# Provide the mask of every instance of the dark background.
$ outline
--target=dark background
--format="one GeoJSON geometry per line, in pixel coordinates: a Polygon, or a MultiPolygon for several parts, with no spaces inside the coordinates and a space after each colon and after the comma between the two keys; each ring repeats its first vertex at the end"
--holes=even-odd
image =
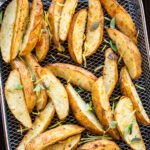
{"type": "MultiPolygon", "coordinates": [[[[147,27],[149,39],[150,42],[150,0],[143,0],[145,11],[146,21],[147,23],[147,27]],[[148,8],[149,6],[149,10],[148,8]]],[[[0,114],[0,148],[1,150],[5,150],[4,136],[3,132],[2,127],[1,112],[0,114]]]]}

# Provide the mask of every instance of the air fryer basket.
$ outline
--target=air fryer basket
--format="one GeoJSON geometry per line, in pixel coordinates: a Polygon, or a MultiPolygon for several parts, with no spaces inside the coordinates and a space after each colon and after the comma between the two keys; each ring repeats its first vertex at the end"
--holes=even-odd
{"type": "MultiPolygon", "coordinates": [[[[149,116],[150,116],[150,58],[149,60],[150,55],[146,28],[144,14],[143,6],[141,0],[118,0],[119,3],[129,12],[133,19],[136,25],[137,31],[139,31],[138,40],[138,46],[142,55],[143,63],[142,65],[143,71],[141,78],[133,82],[145,88],[145,90],[142,90],[138,88],[137,89],[145,109],[149,116]]],[[[6,103],[3,90],[10,71],[11,70],[10,66],[11,65],[5,64],[1,57],[0,61],[1,89],[1,104],[3,120],[3,124],[6,144],[7,149],[14,150],[20,142],[23,137],[24,136],[17,132],[19,128],[19,124],[18,122],[10,112],[6,103]]],[[[87,59],[87,65],[86,69],[94,73],[97,77],[101,76],[102,72],[103,71],[99,71],[95,73],[94,70],[97,66],[102,65],[104,62],[104,52],[102,52],[102,48],[107,43],[103,42],[99,48],[96,53],[87,59]]],[[[55,50],[53,45],[51,45],[49,52],[46,57],[46,59],[40,64],[43,66],[49,63],[57,63],[55,62],[67,63],[77,65],[70,59],[66,58],[57,55],[57,51],[55,50]],[[56,60],[52,57],[53,55],[56,59],[56,60]]],[[[145,142],[147,149],[150,149],[150,144],[149,146],[150,138],[150,125],[149,127],[141,125],[140,126],[141,132],[145,142]]],[[[87,8],[88,4],[88,0],[79,0],[77,10],[79,10],[82,8],[87,8]]],[[[64,123],[77,123],[77,122],[71,113],[70,114],[66,119],[64,123]]],[[[118,143],[120,147],[124,150],[126,150],[131,149],[124,142],[120,141],[116,143],[118,143]]],[[[81,93],[81,95],[85,101],[89,102],[90,93],[86,92],[81,93]]],[[[121,93],[119,88],[119,84],[118,84],[112,96],[113,97],[115,97],[122,94],[121,93]]],[[[50,0],[43,0],[44,10],[48,10],[50,4],[50,0]]],[[[10,1],[11,0],[6,0],[0,7],[3,11],[10,1]]],[[[66,50],[64,54],[68,55],[67,41],[64,45],[66,50]]],[[[52,125],[58,120],[56,115],[51,124],[52,125]]],[[[105,20],[105,26],[109,26],[109,22],[105,20]]],[[[104,38],[108,40],[110,40],[109,39],[105,32],[104,38]]],[[[108,17],[107,13],[104,10],[105,14],[105,18],[106,16],[108,17]]],[[[82,136],[86,137],[86,131],[82,136]]],[[[119,64],[119,68],[120,68],[122,64],[119,64]]],[[[66,82],[62,80],[61,80],[64,84],[66,82]]]]}

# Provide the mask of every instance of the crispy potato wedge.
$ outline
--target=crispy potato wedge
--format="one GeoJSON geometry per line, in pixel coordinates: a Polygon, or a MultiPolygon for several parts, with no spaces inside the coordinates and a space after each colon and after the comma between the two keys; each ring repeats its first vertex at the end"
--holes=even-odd
{"type": "Polygon", "coordinates": [[[117,144],[115,142],[107,140],[95,140],[97,141],[89,142],[79,147],[77,150],[121,150],[117,144]]]}
{"type": "Polygon", "coordinates": [[[31,7],[30,14],[29,23],[27,27],[27,29],[25,35],[23,39],[22,47],[19,54],[20,56],[24,56],[30,53],[35,47],[37,43],[39,35],[41,30],[43,17],[43,5],[41,0],[33,0],[31,7]]]}
{"type": "MultiPolygon", "coordinates": [[[[37,63],[37,61],[33,55],[31,54],[27,55],[24,57],[24,58],[26,65],[27,63],[28,68],[30,71],[31,77],[35,84],[37,81],[39,85],[40,84],[40,86],[43,86],[42,81],[40,82],[40,78],[37,72],[36,73],[36,68],[41,66],[37,63]]],[[[47,103],[47,99],[48,97],[45,89],[41,88],[40,90],[41,91],[37,93],[36,96],[37,96],[36,105],[37,110],[39,111],[44,109],[47,103]]]]}
{"type": "Polygon", "coordinates": [[[64,140],[69,137],[75,135],[79,134],[84,131],[84,128],[81,127],[76,125],[66,124],[68,125],[63,125],[53,129],[47,131],[41,134],[35,138],[27,145],[26,150],[40,150],[45,148],[50,145],[57,143],[59,141],[64,140]]]}
{"type": "Polygon", "coordinates": [[[91,91],[93,83],[97,80],[97,77],[95,75],[88,71],[84,69],[83,68],[68,64],[60,63],[56,63],[54,64],[50,64],[46,66],[49,69],[57,76],[66,80],[71,83],[80,87],[88,91],[91,91]]]}
{"type": "Polygon", "coordinates": [[[105,52],[105,59],[103,73],[104,82],[105,88],[109,99],[110,95],[111,96],[116,85],[118,80],[118,66],[117,57],[114,52],[113,52],[111,48],[108,48],[105,52]]]}
{"type": "Polygon", "coordinates": [[[49,32],[47,28],[44,20],[43,19],[42,25],[42,29],[41,29],[39,38],[35,48],[35,53],[38,60],[40,62],[46,57],[46,53],[47,54],[50,47],[50,37],[49,32]]]}
{"type": "Polygon", "coordinates": [[[66,91],[62,83],[46,68],[37,68],[38,75],[39,75],[42,80],[43,83],[47,90],[47,93],[50,98],[54,104],[56,111],[57,114],[59,119],[61,120],[65,119],[68,115],[69,111],[69,105],[68,96],[66,91]]]}
{"type": "Polygon", "coordinates": [[[1,46],[0,44],[2,56],[4,61],[7,63],[9,63],[11,59],[11,49],[13,37],[13,35],[15,24],[16,17],[17,11],[17,0],[12,0],[8,5],[6,8],[4,15],[4,17],[2,22],[1,31],[0,38],[1,46]]]}
{"type": "Polygon", "coordinates": [[[93,133],[101,135],[104,134],[104,130],[103,130],[102,126],[96,117],[92,112],[88,110],[89,108],[90,107],[86,104],[85,100],[84,102],[78,93],[77,93],[71,85],[72,84],[68,84],[66,87],[67,92],[69,97],[69,103],[75,117],[81,125],[85,127],[85,128],[93,133]]]}
{"type": "Polygon", "coordinates": [[[84,45],[84,54],[86,57],[92,55],[95,51],[96,53],[96,51],[102,42],[103,38],[104,22],[104,16],[100,1],[101,0],[89,0],[88,3],[88,17],[86,33],[86,39],[84,45]]]}
{"type": "Polygon", "coordinates": [[[68,44],[69,52],[72,58],[76,63],[81,64],[82,64],[82,51],[84,50],[82,50],[84,39],[84,33],[86,25],[87,14],[87,10],[86,9],[82,9],[75,14],[71,23],[69,32],[68,37],[68,44]]]}
{"type": "MultiPolygon", "coordinates": [[[[114,117],[112,111],[111,112],[111,107],[109,101],[109,100],[105,87],[103,77],[101,77],[93,84],[92,91],[92,99],[96,114],[98,118],[106,130],[109,128],[110,124],[114,121],[114,117]]],[[[108,131],[108,132],[113,138],[118,140],[120,139],[119,134],[116,128],[112,129],[110,128],[108,131]]]]}
{"type": "Polygon", "coordinates": [[[26,104],[29,112],[33,112],[32,111],[36,103],[36,96],[34,92],[33,93],[34,87],[33,82],[32,82],[30,74],[28,70],[23,61],[19,60],[20,59],[17,59],[13,60],[11,64],[12,66],[12,68],[17,69],[19,71],[21,79],[21,82],[23,86],[23,89],[25,97],[26,104]]]}
{"type": "Polygon", "coordinates": [[[53,34],[52,39],[55,46],[59,51],[63,51],[61,44],[60,46],[59,35],[59,27],[61,15],[64,4],[64,0],[52,0],[51,4],[48,11],[48,16],[51,28],[52,36],[53,34]]]}
{"type": "Polygon", "coordinates": [[[45,108],[41,113],[40,111],[40,115],[36,117],[36,118],[33,124],[32,129],[30,129],[24,137],[19,145],[16,150],[25,150],[26,145],[30,143],[30,141],[40,134],[41,133],[46,130],[54,116],[55,112],[55,109],[52,103],[53,102],[49,102],[45,108]]]}
{"type": "Polygon", "coordinates": [[[126,66],[127,66],[129,73],[133,80],[134,79],[135,79],[141,76],[142,70],[141,66],[142,60],[140,52],[136,45],[133,43],[131,39],[130,39],[119,31],[115,29],[109,29],[111,28],[107,29],[107,32],[112,40],[114,41],[117,47],[118,51],[118,52],[123,59],[126,66]]]}
{"type": "Polygon", "coordinates": [[[14,71],[11,71],[5,85],[5,95],[8,106],[12,113],[18,121],[22,123],[25,127],[30,128],[32,127],[32,122],[26,105],[25,100],[24,94],[22,88],[20,88],[21,84],[21,81],[19,72],[16,70],[12,70],[14,71]]]}
{"type": "Polygon", "coordinates": [[[125,9],[120,5],[118,3],[116,0],[101,0],[102,5],[103,5],[107,12],[111,17],[116,19],[116,24],[117,26],[121,31],[122,32],[126,35],[133,40],[133,42],[137,43],[136,28],[134,23],[131,17],[125,9]]]}
{"type": "Polygon", "coordinates": [[[63,141],[59,141],[59,142],[53,145],[48,146],[46,149],[43,150],[75,150],[80,140],[81,136],[81,134],[80,134],[70,137],[67,139],[63,141]]]}
{"type": "Polygon", "coordinates": [[[19,0],[17,1],[18,3],[17,15],[15,24],[14,33],[12,44],[11,51],[11,60],[15,59],[19,52],[21,50],[23,37],[28,23],[29,15],[29,4],[28,0],[19,0]]]}
{"type": "Polygon", "coordinates": [[[68,35],[69,29],[73,15],[75,11],[78,1],[79,0],[66,0],[64,4],[64,5],[61,15],[59,29],[59,37],[61,41],[65,41],[66,40],[68,35]]]}
{"type": "Polygon", "coordinates": [[[133,83],[126,68],[127,67],[123,67],[121,70],[120,80],[120,84],[121,90],[124,96],[126,96],[130,98],[133,104],[133,106],[136,111],[136,116],[138,121],[142,124],[146,125],[150,125],[150,120],[147,114],[146,115],[146,111],[145,111],[139,96],[133,83]]]}
{"type": "Polygon", "coordinates": [[[127,144],[134,150],[146,150],[146,148],[143,140],[141,135],[139,127],[136,121],[135,112],[132,103],[130,99],[126,97],[121,97],[120,101],[119,101],[115,110],[115,118],[117,122],[117,127],[122,137],[127,144]],[[137,139],[138,139],[138,142],[134,140],[137,139]]]}

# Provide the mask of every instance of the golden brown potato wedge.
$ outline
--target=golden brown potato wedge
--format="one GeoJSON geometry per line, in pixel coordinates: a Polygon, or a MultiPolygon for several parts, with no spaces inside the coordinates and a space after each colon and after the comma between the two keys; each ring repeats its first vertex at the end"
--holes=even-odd
{"type": "Polygon", "coordinates": [[[51,99],[55,107],[56,111],[57,114],[59,119],[62,120],[66,118],[69,112],[69,105],[68,96],[66,91],[63,85],[53,74],[53,73],[46,68],[37,68],[38,75],[39,75],[42,80],[43,83],[47,90],[47,93],[48,95],[51,99]]]}
{"type": "Polygon", "coordinates": [[[101,0],[89,0],[88,3],[89,7],[88,5],[88,17],[86,33],[86,39],[84,45],[84,54],[86,57],[92,55],[97,49],[100,45],[103,39],[104,22],[104,16],[100,1],[101,0]]]}
{"type": "Polygon", "coordinates": [[[97,77],[95,75],[88,71],[84,69],[83,68],[68,64],[60,63],[56,63],[54,64],[50,64],[46,67],[49,69],[57,76],[66,80],[71,83],[80,87],[88,91],[91,91],[93,83],[97,80],[97,77]]]}
{"type": "Polygon", "coordinates": [[[60,46],[59,35],[59,25],[62,11],[64,4],[64,0],[52,0],[51,4],[48,11],[48,16],[50,24],[51,31],[53,36],[52,37],[53,42],[55,46],[59,51],[63,51],[64,49],[63,50],[61,44],[60,46]]]}
{"type": "Polygon", "coordinates": [[[34,92],[33,93],[34,87],[33,82],[32,82],[30,74],[28,70],[23,61],[19,60],[20,59],[16,59],[14,60],[13,60],[11,64],[12,64],[12,68],[17,69],[19,71],[21,79],[21,82],[23,86],[23,89],[25,97],[26,104],[29,112],[31,113],[36,103],[36,96],[34,92]]]}
{"type": "Polygon", "coordinates": [[[59,142],[53,145],[48,146],[46,149],[43,150],[75,150],[80,140],[81,134],[79,134],[71,137],[70,137],[67,139],[63,141],[59,141],[59,142]]]}
{"type": "Polygon", "coordinates": [[[115,110],[115,118],[117,122],[117,127],[122,137],[127,144],[134,150],[146,150],[146,148],[143,140],[141,135],[139,127],[136,121],[135,112],[132,103],[130,99],[126,97],[121,97],[120,101],[119,101],[115,110]]]}
{"type": "MultiPolygon", "coordinates": [[[[41,85],[39,86],[43,86],[42,81],[40,82],[40,78],[36,71],[36,68],[41,66],[37,63],[37,61],[33,55],[31,54],[28,55],[27,54],[24,58],[26,65],[27,63],[28,68],[30,71],[31,76],[32,80],[34,83],[39,82],[37,83],[41,85]]],[[[47,103],[47,99],[48,97],[45,89],[41,88],[40,91],[41,92],[38,92],[36,96],[37,96],[36,105],[37,110],[40,111],[38,110],[43,110],[45,107],[47,103]]]]}
{"type": "Polygon", "coordinates": [[[117,57],[114,52],[113,52],[111,48],[110,48],[106,50],[105,53],[105,59],[103,73],[104,83],[107,95],[108,95],[108,99],[111,96],[116,85],[118,80],[118,68],[117,57]]]}
{"type": "Polygon", "coordinates": [[[46,130],[54,116],[55,112],[55,109],[52,103],[53,102],[49,102],[45,108],[41,113],[40,111],[40,115],[36,117],[36,118],[33,124],[32,129],[30,129],[24,137],[21,142],[17,148],[17,150],[25,150],[26,145],[30,143],[30,141],[40,134],[41,133],[46,130]]]}
{"type": "Polygon", "coordinates": [[[121,150],[119,147],[115,142],[107,140],[96,140],[98,141],[89,142],[79,147],[77,150],[121,150]]]}
{"type": "Polygon", "coordinates": [[[84,102],[78,93],[77,93],[71,85],[72,84],[68,84],[66,87],[67,92],[69,97],[69,103],[75,117],[81,125],[85,127],[85,128],[93,133],[101,135],[104,134],[104,131],[100,123],[94,114],[89,110],[89,106],[87,105],[85,101],[84,102]]]}
{"type": "Polygon", "coordinates": [[[120,80],[120,84],[121,90],[124,96],[126,96],[130,98],[133,104],[133,106],[136,111],[136,116],[138,121],[142,124],[146,125],[150,125],[150,120],[147,114],[146,115],[146,111],[145,111],[139,96],[133,83],[126,68],[127,67],[123,67],[121,70],[120,80]]]}
{"type": "Polygon", "coordinates": [[[22,123],[25,127],[30,128],[32,127],[32,122],[26,105],[25,100],[24,94],[22,88],[20,76],[19,72],[16,70],[12,70],[14,71],[11,71],[5,85],[5,95],[8,106],[12,113],[18,121],[22,123]]]}
{"type": "Polygon", "coordinates": [[[27,26],[29,17],[29,4],[28,0],[18,0],[17,2],[18,6],[17,11],[17,15],[15,25],[13,38],[11,52],[11,60],[15,59],[21,49],[22,44],[22,40],[27,26]]]}
{"type": "Polygon", "coordinates": [[[26,32],[24,37],[23,40],[22,46],[19,54],[20,56],[24,56],[30,53],[35,47],[38,40],[39,35],[41,30],[43,17],[43,8],[42,1],[40,0],[33,0],[31,7],[30,13],[29,24],[28,24],[26,32]]]}
{"type": "Polygon", "coordinates": [[[68,37],[68,44],[69,52],[72,58],[76,63],[81,64],[82,64],[82,51],[84,50],[82,50],[84,39],[84,33],[86,25],[87,14],[87,10],[86,9],[82,9],[75,14],[71,23],[69,32],[68,37]]]}
{"type": "Polygon", "coordinates": [[[46,57],[46,53],[47,54],[50,47],[50,37],[49,32],[47,28],[44,20],[43,19],[42,25],[42,29],[41,29],[39,38],[35,48],[35,53],[38,60],[40,62],[46,57]]]}
{"type": "Polygon", "coordinates": [[[132,40],[127,37],[127,36],[123,34],[119,31],[115,29],[109,29],[111,28],[107,29],[107,32],[112,40],[114,41],[117,47],[118,51],[118,52],[123,59],[126,66],[127,66],[129,73],[133,80],[134,79],[135,79],[141,76],[142,71],[141,64],[142,60],[140,52],[136,45],[134,44],[132,40]]]}
{"type": "Polygon", "coordinates": [[[68,35],[69,29],[73,15],[75,11],[78,1],[79,0],[66,0],[64,4],[63,9],[61,15],[59,29],[59,37],[61,41],[65,41],[66,40],[68,35]]]}
{"type": "Polygon", "coordinates": [[[119,134],[116,128],[112,129],[113,128],[107,129],[109,128],[111,124],[114,120],[114,118],[113,114],[111,110],[111,106],[110,105],[109,100],[105,87],[103,77],[101,77],[93,84],[92,91],[92,99],[96,114],[102,124],[106,130],[108,130],[108,132],[113,138],[118,140],[120,139],[119,134]]]}
{"type": "Polygon", "coordinates": [[[59,141],[64,140],[69,137],[74,135],[79,134],[84,131],[84,128],[80,127],[81,126],[66,124],[68,125],[63,125],[53,129],[47,131],[41,134],[35,138],[27,145],[26,150],[40,150],[45,148],[50,145],[57,143],[59,141]]]}
{"type": "Polygon", "coordinates": [[[6,8],[4,15],[4,17],[2,22],[1,31],[0,38],[1,46],[0,44],[1,49],[1,53],[4,61],[7,63],[9,63],[11,59],[11,49],[13,36],[15,24],[16,17],[18,4],[17,6],[17,0],[12,0],[8,5],[6,8]]]}
{"type": "Polygon", "coordinates": [[[134,43],[137,43],[136,30],[135,24],[134,23],[131,17],[125,9],[120,5],[118,3],[116,0],[101,0],[102,5],[103,5],[107,12],[111,17],[116,19],[116,24],[117,26],[121,31],[122,32],[126,35],[133,40],[134,43]]]}

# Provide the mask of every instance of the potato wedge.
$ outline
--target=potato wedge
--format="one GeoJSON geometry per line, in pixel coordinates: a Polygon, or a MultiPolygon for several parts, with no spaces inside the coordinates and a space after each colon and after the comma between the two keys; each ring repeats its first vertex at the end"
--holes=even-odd
{"type": "Polygon", "coordinates": [[[146,150],[146,148],[143,140],[141,135],[139,127],[136,121],[135,112],[132,103],[130,99],[126,97],[121,97],[120,101],[119,101],[115,110],[115,118],[117,122],[117,127],[122,137],[127,144],[134,150],[146,150]]]}
{"type": "Polygon", "coordinates": [[[40,111],[40,115],[36,117],[36,118],[33,124],[32,129],[30,129],[24,137],[19,145],[16,150],[25,150],[26,145],[30,143],[30,141],[40,134],[41,133],[46,130],[54,116],[55,112],[55,109],[52,103],[53,102],[49,102],[45,108],[41,113],[40,111]]]}
{"type": "Polygon", "coordinates": [[[137,43],[136,28],[134,23],[131,17],[125,9],[120,5],[119,4],[116,0],[101,0],[102,5],[103,5],[107,12],[111,17],[116,19],[116,24],[117,26],[120,30],[122,32],[126,35],[133,40],[134,43],[137,43]]]}
{"type": "Polygon", "coordinates": [[[71,22],[72,18],[76,8],[78,1],[79,0],[66,0],[64,4],[63,9],[61,15],[59,29],[59,37],[61,41],[65,41],[67,38],[71,22]]]}
{"type": "Polygon", "coordinates": [[[23,40],[22,46],[19,54],[20,56],[24,56],[30,53],[35,47],[37,43],[39,35],[41,30],[43,17],[43,5],[41,0],[33,0],[31,7],[30,13],[29,24],[28,24],[26,32],[24,37],[23,40]]]}
{"type": "Polygon", "coordinates": [[[117,57],[114,52],[113,52],[111,48],[108,48],[105,52],[105,59],[103,73],[104,83],[105,87],[108,97],[109,98],[112,94],[117,83],[118,79],[118,66],[117,57]]]}
{"type": "Polygon", "coordinates": [[[18,1],[17,15],[15,24],[14,33],[12,44],[11,51],[11,60],[15,59],[19,52],[21,50],[23,37],[28,23],[29,15],[29,4],[28,0],[18,0],[17,3],[18,1]]]}
{"type": "Polygon", "coordinates": [[[124,96],[126,96],[130,98],[133,104],[133,106],[136,111],[136,116],[138,121],[142,124],[146,125],[150,125],[150,120],[147,114],[146,115],[146,111],[145,111],[139,96],[133,83],[126,68],[127,67],[123,67],[121,70],[120,80],[120,84],[121,90],[124,96]]]}
{"type": "MultiPolygon", "coordinates": [[[[39,86],[43,86],[42,81],[40,83],[40,78],[37,72],[36,73],[36,68],[41,66],[37,63],[37,61],[33,55],[31,54],[28,55],[27,54],[24,58],[26,65],[27,63],[28,68],[30,71],[31,77],[34,82],[39,82],[37,83],[41,85],[39,86]]],[[[43,110],[45,107],[47,103],[47,99],[48,97],[45,89],[41,88],[39,93],[37,93],[36,107],[38,111],[43,110]]]]}
{"type": "Polygon", "coordinates": [[[47,131],[41,134],[35,138],[27,145],[26,150],[40,150],[45,148],[50,145],[57,143],[57,142],[65,139],[69,137],[74,135],[79,134],[84,131],[84,128],[81,127],[76,125],[66,124],[68,125],[63,125],[53,129],[47,131]]]}
{"type": "Polygon", "coordinates": [[[55,107],[56,111],[57,114],[59,119],[62,120],[66,118],[69,112],[69,105],[68,96],[66,91],[62,83],[46,68],[37,68],[38,75],[39,75],[42,80],[43,83],[47,90],[47,93],[48,95],[51,99],[55,107]]]}
{"type": "Polygon", "coordinates": [[[121,150],[117,144],[115,142],[107,140],[95,140],[97,141],[89,142],[79,147],[77,150],[121,150]]]}
{"type": "Polygon", "coordinates": [[[61,44],[60,46],[59,35],[59,25],[62,11],[64,4],[64,0],[52,0],[51,4],[48,11],[48,16],[51,28],[51,31],[53,36],[52,37],[53,42],[55,46],[59,51],[63,51],[61,44]]]}
{"type": "Polygon", "coordinates": [[[103,77],[101,77],[93,84],[92,91],[92,98],[93,104],[95,109],[94,109],[98,118],[106,130],[108,130],[108,132],[113,138],[118,140],[120,139],[119,134],[116,128],[112,129],[108,129],[113,121],[114,121],[114,118],[113,114],[111,110],[111,106],[110,105],[109,100],[105,87],[103,77]]]}
{"type": "Polygon", "coordinates": [[[21,82],[23,86],[23,89],[25,97],[26,104],[29,112],[33,112],[32,111],[36,103],[36,96],[34,92],[33,93],[34,88],[33,83],[31,79],[30,73],[29,72],[23,61],[19,60],[20,59],[17,59],[13,60],[11,64],[12,66],[12,68],[17,69],[19,72],[21,78],[21,82]]]}
{"type": "Polygon", "coordinates": [[[68,37],[68,44],[69,52],[72,58],[76,63],[81,64],[82,64],[82,51],[84,50],[82,50],[84,39],[84,33],[86,25],[87,14],[87,10],[86,9],[82,9],[75,14],[71,23],[69,32],[68,37]]]}
{"type": "Polygon", "coordinates": [[[92,55],[95,51],[96,53],[96,51],[102,42],[103,38],[104,22],[104,16],[103,11],[102,9],[100,0],[89,0],[88,3],[88,17],[86,33],[86,39],[84,45],[84,54],[86,57],[92,55]]]}
{"type": "Polygon", "coordinates": [[[43,19],[42,25],[42,29],[41,29],[39,38],[35,48],[35,53],[38,60],[40,62],[45,59],[46,55],[47,54],[50,47],[50,37],[49,32],[47,28],[44,20],[43,19]]]}
{"type": "Polygon", "coordinates": [[[117,47],[118,51],[118,52],[123,59],[125,64],[127,67],[130,75],[132,79],[135,79],[141,76],[142,70],[141,66],[142,60],[140,52],[136,45],[133,43],[131,39],[130,39],[119,31],[115,29],[109,29],[111,28],[107,29],[107,32],[112,40],[114,41],[117,47]]]}
{"type": "Polygon", "coordinates": [[[77,134],[79,135],[75,135],[71,137],[70,137],[67,139],[63,141],[59,141],[59,142],[53,145],[48,146],[46,149],[43,150],[75,150],[80,140],[81,134],[77,134]]]}
{"type": "Polygon", "coordinates": [[[16,17],[17,11],[17,0],[12,0],[8,5],[6,8],[4,15],[4,17],[2,22],[1,31],[0,38],[1,46],[0,44],[1,49],[1,53],[4,61],[7,63],[9,63],[11,59],[11,49],[13,37],[13,35],[15,24],[16,17]]]}
{"type": "Polygon", "coordinates": [[[24,94],[22,89],[21,86],[21,81],[19,72],[16,70],[12,70],[14,71],[11,71],[5,85],[5,95],[8,106],[12,113],[18,121],[22,123],[25,127],[30,128],[32,127],[32,122],[26,105],[25,100],[24,94]]]}
{"type": "Polygon", "coordinates": [[[80,87],[88,91],[91,91],[93,83],[97,80],[97,77],[95,75],[88,71],[84,69],[83,68],[68,64],[60,63],[56,63],[54,64],[50,64],[46,66],[49,69],[57,76],[66,80],[71,83],[80,87]]]}
{"type": "Polygon", "coordinates": [[[103,130],[102,126],[96,117],[92,112],[88,110],[89,106],[87,105],[85,101],[84,102],[78,93],[77,93],[71,85],[72,84],[68,84],[66,87],[67,92],[69,97],[69,103],[74,115],[78,122],[88,130],[92,132],[93,133],[101,135],[104,134],[104,130],[103,130]]]}

